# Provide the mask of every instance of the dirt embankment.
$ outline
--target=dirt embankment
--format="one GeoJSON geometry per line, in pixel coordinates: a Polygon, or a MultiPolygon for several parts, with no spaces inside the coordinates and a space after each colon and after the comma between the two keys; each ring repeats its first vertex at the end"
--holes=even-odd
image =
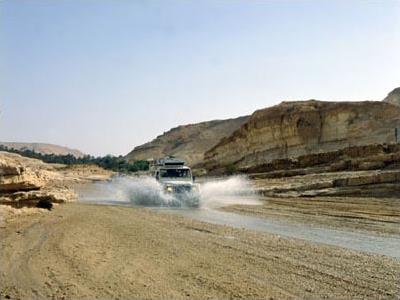
{"type": "Polygon", "coordinates": [[[336,299],[373,298],[394,298],[399,295],[400,262],[394,259],[357,253],[339,248],[319,245],[236,229],[191,221],[180,217],[158,213],[143,209],[75,204],[59,206],[51,213],[37,217],[23,216],[16,222],[9,223],[0,233],[0,292],[1,298],[40,299],[48,298],[67,299],[133,299],[230,299],[234,298],[265,299],[332,298],[336,299]]]}

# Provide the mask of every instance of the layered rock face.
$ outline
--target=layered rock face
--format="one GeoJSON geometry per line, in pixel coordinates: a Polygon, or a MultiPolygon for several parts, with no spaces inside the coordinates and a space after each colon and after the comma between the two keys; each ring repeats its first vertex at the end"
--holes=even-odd
{"type": "Polygon", "coordinates": [[[256,166],[247,170],[260,187],[259,191],[263,194],[270,197],[290,197],[339,196],[393,197],[398,198],[400,194],[400,144],[391,144],[379,145],[375,144],[364,146],[356,146],[342,149],[337,151],[306,155],[291,159],[279,159],[266,164],[256,166]]]}
{"type": "Polygon", "coordinates": [[[373,197],[398,198],[400,193],[400,169],[394,170],[373,170],[365,171],[343,172],[309,174],[301,176],[276,178],[272,179],[264,180],[256,178],[255,183],[259,185],[258,192],[269,197],[282,197],[286,198],[295,197],[337,196],[352,197],[373,197]]]}
{"type": "Polygon", "coordinates": [[[222,173],[233,166],[236,170],[247,169],[270,162],[277,159],[287,159],[316,153],[331,152],[348,147],[375,144],[394,143],[399,142],[400,118],[400,108],[385,102],[326,102],[312,100],[308,101],[284,102],[276,106],[256,111],[242,127],[233,133],[230,137],[222,139],[215,147],[205,153],[205,160],[204,167],[212,172],[222,173]]]}
{"type": "Polygon", "coordinates": [[[12,157],[4,156],[0,158],[0,192],[10,192],[23,191],[36,190],[43,186],[44,182],[42,176],[38,173],[24,167],[17,161],[12,157]]]}
{"type": "Polygon", "coordinates": [[[388,94],[388,96],[382,101],[386,102],[399,106],[400,106],[400,88],[397,88],[388,94]]]}
{"type": "Polygon", "coordinates": [[[74,200],[76,196],[74,192],[68,187],[63,184],[64,176],[57,171],[56,167],[44,163],[38,160],[26,158],[12,153],[0,152],[0,204],[7,204],[15,207],[34,206],[41,200],[46,200],[57,203],[65,202],[74,200]]]}
{"type": "Polygon", "coordinates": [[[132,161],[163,157],[167,155],[172,155],[185,160],[187,164],[194,165],[203,161],[204,153],[218,143],[223,138],[229,136],[243,124],[247,121],[248,117],[240,117],[240,118],[224,120],[218,120],[181,126],[174,128],[148,143],[137,147],[126,156],[128,160],[132,161]]]}
{"type": "Polygon", "coordinates": [[[264,178],[273,178],[294,176],[327,172],[350,171],[358,171],[382,169],[400,169],[400,144],[375,144],[371,145],[350,147],[331,152],[318,153],[300,156],[295,158],[281,159],[273,160],[269,163],[257,165],[253,167],[243,170],[247,173],[260,175],[264,178]]]}

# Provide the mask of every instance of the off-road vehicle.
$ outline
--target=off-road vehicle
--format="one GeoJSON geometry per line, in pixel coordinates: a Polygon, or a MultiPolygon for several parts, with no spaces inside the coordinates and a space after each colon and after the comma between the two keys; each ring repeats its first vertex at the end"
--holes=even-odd
{"type": "Polygon", "coordinates": [[[167,157],[155,160],[150,165],[150,169],[151,173],[162,186],[164,193],[172,197],[173,198],[169,205],[176,206],[188,206],[195,207],[199,206],[200,194],[199,185],[195,183],[195,178],[192,174],[190,167],[186,166],[184,161],[173,157],[169,156],[167,157]]]}

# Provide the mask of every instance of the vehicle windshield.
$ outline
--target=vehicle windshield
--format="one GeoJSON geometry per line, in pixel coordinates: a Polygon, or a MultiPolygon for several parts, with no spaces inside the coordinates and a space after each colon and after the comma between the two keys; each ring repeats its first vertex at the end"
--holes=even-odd
{"type": "Polygon", "coordinates": [[[188,169],[161,169],[160,172],[160,176],[163,178],[170,178],[168,177],[175,178],[190,178],[191,176],[190,170],[188,169]]]}

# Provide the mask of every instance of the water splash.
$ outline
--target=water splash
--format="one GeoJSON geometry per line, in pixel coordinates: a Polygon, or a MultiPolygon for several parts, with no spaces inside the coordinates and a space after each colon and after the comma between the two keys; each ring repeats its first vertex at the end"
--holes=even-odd
{"type": "Polygon", "coordinates": [[[162,186],[154,178],[146,176],[141,177],[117,177],[107,182],[97,182],[93,184],[83,186],[78,188],[78,196],[80,201],[87,202],[93,202],[99,204],[109,204],[132,205],[155,206],[169,206],[175,200],[173,196],[164,193],[162,186]]]}
{"type": "Polygon", "coordinates": [[[255,190],[250,180],[243,176],[233,176],[219,179],[207,180],[201,185],[201,208],[216,208],[225,206],[238,204],[251,205],[255,205],[260,204],[255,190]]]}
{"type": "MultiPolygon", "coordinates": [[[[135,177],[121,176],[107,182],[99,182],[78,188],[78,195],[80,201],[102,204],[136,205],[147,206],[181,206],[182,202],[173,195],[165,193],[161,184],[153,178],[147,176],[135,177]]],[[[239,204],[260,204],[256,199],[254,190],[249,180],[241,176],[235,176],[226,178],[210,180],[205,179],[200,185],[200,206],[203,208],[216,208],[228,205],[239,204]]]]}

